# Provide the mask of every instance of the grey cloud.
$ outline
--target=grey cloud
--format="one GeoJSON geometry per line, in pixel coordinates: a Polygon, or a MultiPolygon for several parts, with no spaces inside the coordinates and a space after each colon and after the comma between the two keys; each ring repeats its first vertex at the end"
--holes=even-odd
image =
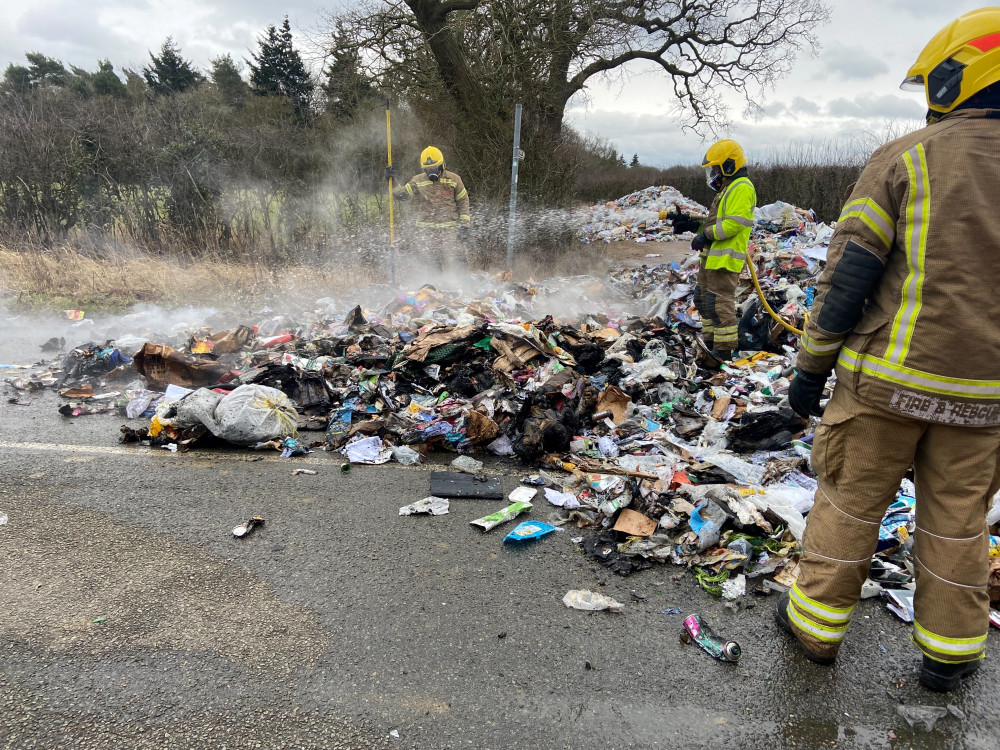
{"type": "Polygon", "coordinates": [[[847,45],[835,41],[826,43],[821,59],[824,69],[818,77],[846,80],[861,80],[870,79],[882,74],[890,72],[890,67],[884,60],[876,56],[861,46],[847,45]]]}
{"type": "MultiPolygon", "coordinates": [[[[743,122],[719,137],[732,137],[741,143],[751,162],[791,161],[828,163],[864,161],[879,143],[923,124],[909,119],[865,121],[826,118],[811,118],[807,124],[792,120],[782,121],[743,122]]],[[[576,107],[567,113],[567,122],[577,130],[608,136],[618,150],[626,154],[638,153],[641,163],[652,166],[691,165],[697,163],[710,141],[682,129],[666,115],[630,115],[607,110],[587,111],[576,107]]]]}
{"type": "Polygon", "coordinates": [[[762,112],[764,117],[776,117],[790,112],[788,107],[784,102],[777,101],[764,105],[762,112]]]}
{"type": "Polygon", "coordinates": [[[792,101],[790,109],[793,111],[809,115],[818,115],[820,112],[820,106],[816,103],[810,100],[797,96],[792,101]]]}
{"type": "Polygon", "coordinates": [[[869,94],[857,95],[852,101],[842,97],[831,101],[827,104],[827,114],[832,117],[841,118],[875,119],[879,118],[888,119],[918,119],[924,114],[924,108],[914,99],[893,95],[876,96],[869,94]]]}
{"type": "Polygon", "coordinates": [[[978,0],[964,0],[943,4],[938,0],[881,0],[886,9],[904,13],[924,20],[928,20],[932,23],[940,19],[940,25],[967,12],[983,6],[978,0]]]}
{"type": "MultiPolygon", "coordinates": [[[[287,13],[300,46],[305,47],[305,35],[322,27],[322,12],[315,0],[287,0],[278,7],[268,0],[214,0],[198,7],[206,13],[195,20],[180,12],[167,24],[152,21],[155,7],[150,0],[50,0],[24,5],[0,0],[0,66],[22,62],[26,51],[38,51],[67,63],[91,69],[98,58],[109,58],[117,66],[133,67],[147,64],[149,50],[157,50],[168,35],[173,37],[185,55],[201,67],[206,67],[212,58],[228,52],[239,58],[245,57],[250,49],[255,48],[258,34],[270,23],[278,24],[287,13]],[[135,26],[136,34],[127,36],[109,27],[108,19],[115,19],[120,11],[142,18],[148,11],[150,21],[145,27],[135,26]]],[[[340,2],[338,10],[353,6],[353,2],[340,2]]]]}

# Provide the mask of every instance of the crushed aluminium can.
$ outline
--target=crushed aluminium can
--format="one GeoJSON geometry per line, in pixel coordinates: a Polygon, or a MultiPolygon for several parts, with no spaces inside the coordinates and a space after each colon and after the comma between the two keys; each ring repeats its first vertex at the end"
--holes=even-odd
{"type": "Polygon", "coordinates": [[[704,651],[714,658],[721,661],[734,664],[738,662],[742,653],[740,645],[734,641],[728,641],[715,633],[708,624],[704,622],[700,615],[693,614],[684,619],[681,635],[682,643],[694,642],[704,651]]]}

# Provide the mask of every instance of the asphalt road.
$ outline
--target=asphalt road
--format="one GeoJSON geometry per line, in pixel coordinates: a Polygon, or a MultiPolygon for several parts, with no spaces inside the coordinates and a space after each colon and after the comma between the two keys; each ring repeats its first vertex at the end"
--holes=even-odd
{"type": "MultiPolygon", "coordinates": [[[[479,750],[529,748],[999,748],[998,631],[992,631],[984,669],[949,698],[917,686],[918,655],[904,627],[876,600],[861,603],[836,667],[811,665],[772,623],[773,598],[748,597],[737,611],[701,591],[684,570],[664,565],[621,579],[586,559],[571,540],[581,532],[569,528],[522,550],[503,547],[504,526],[484,535],[467,522],[501,506],[499,501],[454,500],[446,517],[398,517],[398,507],[428,495],[429,468],[357,467],[345,476],[333,454],[286,459],[239,450],[197,450],[184,454],[116,444],[121,419],[106,415],[63,419],[54,393],[29,395],[30,406],[0,403],[0,511],[9,517],[0,537],[0,748],[475,748],[479,750]],[[739,666],[722,664],[678,640],[682,617],[660,613],[673,606],[703,614],[722,634],[743,644],[739,666]],[[897,704],[947,705],[961,706],[966,719],[942,719],[932,733],[909,729],[896,712],[897,704]],[[560,599],[571,588],[598,590],[628,604],[622,615],[567,610],[560,599]],[[245,540],[234,539],[229,529],[257,512],[267,523],[245,540]],[[316,469],[316,476],[292,476],[295,467],[316,469]]],[[[0,363],[32,360],[39,333],[11,332],[0,363]]],[[[490,463],[509,493],[525,472],[514,463],[490,463]]],[[[528,517],[544,520],[551,511],[539,502],[528,517]]]]}

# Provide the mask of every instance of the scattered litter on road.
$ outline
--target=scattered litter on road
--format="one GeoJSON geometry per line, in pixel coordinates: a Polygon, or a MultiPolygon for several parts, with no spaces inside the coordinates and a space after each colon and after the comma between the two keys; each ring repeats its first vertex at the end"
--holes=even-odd
{"type": "Polygon", "coordinates": [[[522,522],[510,532],[503,540],[505,544],[518,544],[533,541],[541,538],[557,530],[556,527],[544,522],[536,521],[522,522]]]}
{"type": "Polygon", "coordinates": [[[460,456],[452,461],[451,465],[456,471],[472,475],[478,477],[483,477],[484,464],[468,456],[460,456]]]}
{"type": "Polygon", "coordinates": [[[9,518],[7,514],[5,513],[0,512],[0,526],[2,526],[7,525],[9,518]]]}
{"type": "Polygon", "coordinates": [[[504,496],[499,478],[479,478],[472,475],[452,472],[432,471],[430,481],[430,491],[433,495],[454,498],[500,499],[504,496]]]}
{"type": "Polygon", "coordinates": [[[302,475],[316,475],[318,471],[309,469],[303,469],[295,469],[291,472],[293,476],[302,475]]]}
{"type": "Polygon", "coordinates": [[[563,598],[563,603],[570,608],[587,611],[596,611],[607,610],[613,612],[621,612],[625,605],[603,594],[587,590],[570,590],[563,598]]]}
{"type": "Polygon", "coordinates": [[[232,533],[234,537],[241,538],[248,536],[251,532],[259,526],[265,524],[265,518],[254,514],[248,521],[233,528],[232,533]]]}
{"type": "Polygon", "coordinates": [[[715,633],[699,614],[692,614],[684,620],[681,636],[682,643],[694,642],[704,651],[717,660],[729,663],[737,663],[741,656],[742,650],[738,643],[726,640],[715,633]]]}
{"type": "MultiPolygon", "coordinates": [[[[533,506],[531,502],[524,500],[516,500],[508,506],[496,512],[470,522],[470,524],[481,528],[485,531],[488,531],[515,518],[519,515],[530,510],[533,506]]],[[[516,491],[511,493],[510,499],[514,499],[516,491]]]]}
{"type": "MultiPolygon", "coordinates": [[[[503,500],[500,478],[484,476],[483,456],[505,456],[530,467],[525,489],[543,487],[552,526],[580,529],[582,553],[621,576],[664,563],[689,568],[704,591],[738,601],[747,589],[760,594],[791,588],[797,576],[802,534],[817,484],[809,464],[815,421],[799,419],[786,405],[797,340],[764,310],[746,271],[738,288],[740,352],[719,370],[702,369],[696,360],[701,324],[693,299],[698,263],[694,253],[687,260],[616,269],[604,276],[576,276],[518,281],[478,274],[456,288],[374,286],[341,300],[323,298],[301,310],[260,310],[217,330],[200,320],[160,333],[123,319],[88,343],[63,351],[64,341],[45,342],[55,359],[35,366],[0,365],[7,386],[17,394],[46,388],[74,396],[59,409],[69,417],[110,412],[149,423],[122,425],[119,440],[186,453],[217,440],[290,456],[326,450],[347,474],[353,464],[419,464],[433,452],[451,453],[453,471],[431,471],[429,496],[503,500]]],[[[800,329],[812,305],[832,228],[816,222],[812,212],[779,202],[757,208],[749,253],[767,302],[785,322],[800,329]]],[[[669,187],[654,186],[580,213],[584,241],[688,238],[706,209],[669,187]]],[[[880,525],[878,549],[864,594],[904,597],[914,578],[911,551],[915,520],[914,486],[906,479],[880,525]]],[[[993,537],[990,598],[1000,602],[1000,538],[993,537]]],[[[510,496],[511,506],[474,522],[485,530],[515,518],[507,510],[523,500],[510,496]]],[[[990,527],[1000,522],[999,500],[989,512],[990,527]]]]}
{"type": "Polygon", "coordinates": [[[421,514],[442,515],[449,513],[449,502],[447,499],[431,496],[400,508],[399,515],[404,516],[421,514]]]}
{"type": "Polygon", "coordinates": [[[929,732],[933,731],[938,720],[950,716],[958,720],[964,719],[965,715],[957,706],[951,705],[944,707],[917,705],[897,705],[897,714],[906,721],[910,728],[929,732]]]}

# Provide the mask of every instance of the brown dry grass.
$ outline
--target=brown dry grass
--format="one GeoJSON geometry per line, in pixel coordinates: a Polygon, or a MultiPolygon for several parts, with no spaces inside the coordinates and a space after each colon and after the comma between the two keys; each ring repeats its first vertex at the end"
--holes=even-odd
{"type": "Polygon", "coordinates": [[[134,253],[126,253],[100,259],[87,256],[69,247],[19,252],[0,247],[0,293],[14,304],[23,307],[61,307],[71,303],[86,304],[90,307],[124,308],[138,302],[149,302],[167,306],[210,303],[245,302],[293,292],[315,298],[367,285],[380,280],[376,271],[364,267],[328,269],[302,266],[276,268],[254,263],[227,263],[211,260],[186,263],[134,253]]]}
{"type": "MultiPolygon", "coordinates": [[[[166,307],[208,304],[221,307],[271,303],[276,299],[307,302],[328,296],[337,297],[372,284],[388,282],[388,270],[382,266],[343,265],[332,260],[317,265],[291,264],[276,266],[253,262],[235,263],[215,259],[181,260],[147,255],[137,250],[116,250],[111,254],[92,247],[77,249],[69,245],[49,249],[27,242],[25,249],[13,250],[0,244],[0,299],[19,309],[51,309],[124,310],[138,303],[152,303],[166,307]]],[[[604,245],[586,245],[576,242],[532,248],[521,253],[515,261],[514,277],[520,279],[579,274],[603,275],[607,270],[604,245]]],[[[399,255],[396,280],[405,287],[410,277],[407,252],[399,255]]],[[[501,271],[503,258],[476,258],[475,266],[481,270],[501,271]]]]}

